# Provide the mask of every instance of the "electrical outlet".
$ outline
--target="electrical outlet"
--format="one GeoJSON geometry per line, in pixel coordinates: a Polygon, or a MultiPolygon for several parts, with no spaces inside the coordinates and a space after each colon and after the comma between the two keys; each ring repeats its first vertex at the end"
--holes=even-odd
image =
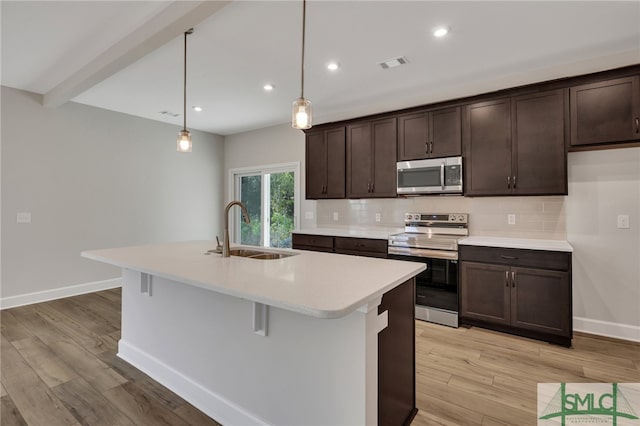
{"type": "Polygon", "coordinates": [[[313,211],[308,211],[306,212],[305,213],[305,219],[308,220],[312,220],[314,217],[313,211]]]}
{"type": "Polygon", "coordinates": [[[618,215],[617,218],[617,228],[622,229],[626,229],[630,228],[629,217],[629,215],[618,215]]]}
{"type": "Polygon", "coordinates": [[[510,225],[515,225],[516,223],[516,215],[514,214],[508,214],[507,217],[509,226],[510,225]]]}
{"type": "Polygon", "coordinates": [[[376,213],[375,216],[375,220],[376,222],[380,222],[381,220],[381,215],[380,213],[376,213]]]}
{"type": "Polygon", "coordinates": [[[17,215],[17,223],[20,224],[26,224],[31,223],[31,213],[29,212],[18,212],[17,215]]]}
{"type": "Polygon", "coordinates": [[[339,220],[339,216],[338,212],[333,212],[333,219],[334,221],[338,221],[339,220]]]}

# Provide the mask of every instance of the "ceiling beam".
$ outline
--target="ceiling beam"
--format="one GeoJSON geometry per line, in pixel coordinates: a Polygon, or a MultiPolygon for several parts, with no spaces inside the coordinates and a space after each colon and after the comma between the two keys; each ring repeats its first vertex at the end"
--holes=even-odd
{"type": "Polygon", "coordinates": [[[48,107],[56,107],[65,103],[141,58],[200,23],[226,6],[232,0],[222,1],[206,1],[175,1],[132,33],[127,36],[43,95],[42,104],[48,107]]]}

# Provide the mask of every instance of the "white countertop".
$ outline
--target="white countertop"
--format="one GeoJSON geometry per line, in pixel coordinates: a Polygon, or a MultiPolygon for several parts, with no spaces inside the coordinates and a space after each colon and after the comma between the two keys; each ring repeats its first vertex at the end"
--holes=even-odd
{"type": "Polygon", "coordinates": [[[565,240],[526,239],[520,238],[472,236],[457,241],[459,245],[485,246],[494,247],[540,250],[553,251],[572,252],[573,250],[572,246],[565,240]]]}
{"type": "Polygon", "coordinates": [[[387,240],[390,235],[405,232],[403,227],[394,228],[390,227],[365,228],[351,227],[337,227],[333,228],[329,227],[312,228],[293,231],[293,233],[300,234],[319,235],[345,237],[377,239],[387,240]]]}
{"type": "Polygon", "coordinates": [[[280,249],[276,250],[247,246],[248,249],[293,253],[297,255],[277,260],[260,260],[233,256],[223,259],[220,254],[203,255],[206,251],[215,248],[216,243],[207,241],[198,241],[84,251],[80,254],[86,258],[153,275],[217,292],[320,318],[339,318],[352,312],[409,279],[425,269],[424,264],[420,263],[305,251],[280,249]]]}

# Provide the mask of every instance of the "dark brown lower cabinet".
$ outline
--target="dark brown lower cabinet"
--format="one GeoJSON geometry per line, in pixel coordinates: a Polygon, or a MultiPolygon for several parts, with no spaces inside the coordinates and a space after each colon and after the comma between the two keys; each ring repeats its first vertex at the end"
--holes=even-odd
{"type": "Polygon", "coordinates": [[[292,248],[294,249],[324,252],[334,252],[334,237],[331,236],[292,233],[292,248]]]}
{"type": "Polygon", "coordinates": [[[571,268],[571,254],[563,252],[462,246],[460,250],[461,283],[460,292],[460,324],[475,325],[547,341],[565,346],[571,346],[572,330],[571,268]]]}
{"type": "Polygon", "coordinates": [[[356,255],[370,257],[387,258],[388,244],[387,240],[346,237],[335,237],[334,247],[335,245],[335,253],[342,254],[356,255]]]}
{"type": "Polygon", "coordinates": [[[388,326],[378,334],[378,425],[383,426],[390,425],[410,425],[417,412],[416,404],[415,337],[415,277],[384,294],[381,303],[378,308],[378,314],[388,310],[388,326]]]}

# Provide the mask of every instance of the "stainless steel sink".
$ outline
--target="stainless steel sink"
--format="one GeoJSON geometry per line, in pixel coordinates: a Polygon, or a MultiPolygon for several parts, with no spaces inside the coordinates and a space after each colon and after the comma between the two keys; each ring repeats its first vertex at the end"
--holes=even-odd
{"type": "MultiPolygon", "coordinates": [[[[295,255],[295,253],[290,253],[274,252],[257,250],[245,249],[234,249],[230,250],[230,256],[235,256],[261,260],[273,260],[287,258],[295,255]]],[[[206,254],[220,253],[220,250],[209,250],[206,254]]]]}

